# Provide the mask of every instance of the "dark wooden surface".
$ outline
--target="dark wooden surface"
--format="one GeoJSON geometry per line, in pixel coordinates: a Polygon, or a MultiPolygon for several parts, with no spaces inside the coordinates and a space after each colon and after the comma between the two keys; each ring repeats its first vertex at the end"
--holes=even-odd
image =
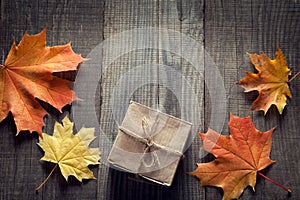
{"type": "MultiPolygon", "coordinates": [[[[300,4],[299,0],[272,1],[268,0],[244,1],[235,0],[219,1],[189,0],[185,1],[117,0],[60,0],[0,0],[0,57],[3,64],[13,39],[19,41],[25,32],[32,34],[39,33],[46,24],[48,45],[63,44],[71,40],[74,51],[81,54],[85,57],[102,42],[127,30],[149,27],[163,28],[180,32],[193,39],[204,48],[207,54],[201,54],[199,61],[200,70],[196,68],[183,55],[187,50],[183,41],[174,41],[170,35],[162,36],[159,45],[160,49],[137,49],[115,58],[100,74],[95,96],[94,105],[87,105],[95,109],[101,129],[111,143],[115,137],[118,125],[127,107],[126,99],[130,98],[146,105],[154,107],[158,105],[165,112],[184,119],[189,119],[197,123],[193,130],[205,132],[208,127],[221,130],[223,134],[228,134],[228,125],[215,122],[214,117],[226,113],[224,120],[228,121],[230,112],[243,117],[250,115],[259,130],[265,131],[277,125],[273,138],[271,157],[277,162],[262,172],[291,189],[293,194],[289,197],[286,192],[258,176],[255,193],[247,187],[240,199],[300,199],[300,130],[299,126],[300,116],[300,78],[295,79],[290,85],[294,99],[288,100],[288,104],[281,117],[273,106],[265,117],[262,112],[248,112],[251,102],[256,98],[256,93],[245,94],[241,88],[234,83],[244,76],[244,70],[253,71],[253,67],[250,63],[246,53],[259,53],[264,52],[273,57],[279,43],[286,56],[288,65],[295,72],[300,71],[300,4]],[[136,66],[143,66],[146,71],[131,78],[135,81],[142,80],[133,94],[124,89],[111,101],[119,81],[125,76],[126,72],[132,72],[136,66]],[[226,105],[223,110],[213,109],[216,103],[212,96],[218,92],[219,88],[211,88],[208,84],[217,81],[224,84],[227,103],[221,99],[219,105],[226,105]],[[221,79],[215,80],[219,77],[206,68],[212,60],[221,75],[221,79]],[[180,78],[175,80],[173,74],[159,72],[166,65],[172,70],[176,71],[180,78]],[[179,54],[165,50],[174,43],[178,44],[179,54]],[[181,112],[183,108],[196,108],[187,113],[181,112]],[[188,96],[190,88],[197,99],[188,96]],[[163,78],[167,82],[167,86],[159,81],[163,78]],[[111,104],[116,105],[116,109],[111,110],[111,104]],[[176,88],[176,95],[169,87],[176,88]],[[144,65],[155,65],[148,68],[144,65]]],[[[133,175],[109,168],[105,163],[97,167],[91,167],[98,179],[79,182],[71,177],[68,184],[57,170],[42,189],[35,193],[35,189],[50,172],[53,165],[39,161],[43,154],[36,144],[38,140],[37,135],[25,132],[15,137],[16,129],[11,115],[0,124],[1,139],[0,144],[0,199],[222,199],[222,190],[210,187],[200,188],[198,179],[185,173],[194,169],[197,162],[208,162],[211,156],[204,157],[199,138],[195,138],[178,168],[173,185],[169,188],[147,182],[133,175]]],[[[48,106],[44,105],[50,113],[45,119],[44,132],[51,133],[55,120],[60,120],[68,113],[75,116],[71,106],[66,106],[62,114],[48,106]]],[[[117,43],[108,43],[102,52],[105,57],[111,51],[116,52],[130,43],[123,42],[117,43]]],[[[96,142],[105,155],[110,150],[100,135],[96,142]]],[[[89,77],[83,77],[87,80],[80,90],[88,90],[89,77]]],[[[87,124],[90,118],[83,114],[79,119],[87,124]]],[[[149,39],[142,36],[135,40],[140,42],[149,39]]],[[[73,78],[74,74],[63,74],[67,78],[73,78]]]]}

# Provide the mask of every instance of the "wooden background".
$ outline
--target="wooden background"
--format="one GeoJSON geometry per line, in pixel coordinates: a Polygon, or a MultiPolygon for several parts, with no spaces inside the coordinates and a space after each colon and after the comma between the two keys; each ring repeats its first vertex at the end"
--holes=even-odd
{"type": "MultiPolygon", "coordinates": [[[[46,24],[48,45],[64,44],[71,40],[74,51],[86,57],[97,45],[115,35],[127,30],[149,27],[164,28],[183,33],[197,41],[211,57],[222,76],[220,81],[205,70],[200,71],[179,55],[163,50],[169,45],[173,43],[172,38],[161,43],[161,49],[148,49],[136,50],[116,58],[99,76],[97,91],[95,95],[95,105],[88,105],[94,108],[101,128],[111,143],[115,137],[120,117],[124,115],[128,103],[125,99],[130,98],[149,106],[159,106],[165,112],[184,119],[194,119],[197,123],[193,130],[205,132],[208,127],[222,130],[222,134],[228,134],[227,125],[214,123],[209,119],[219,113],[212,112],[214,104],[211,95],[216,92],[207,87],[207,81],[219,81],[225,86],[227,104],[224,109],[215,112],[226,112],[224,120],[228,121],[230,112],[241,117],[250,115],[259,130],[265,131],[277,125],[274,135],[271,157],[277,162],[262,172],[268,176],[293,190],[290,196],[284,191],[258,176],[255,193],[247,187],[240,199],[300,199],[300,150],[299,146],[300,138],[300,105],[299,77],[290,84],[293,98],[280,116],[274,107],[264,117],[262,112],[249,112],[250,104],[256,97],[256,93],[245,94],[241,88],[234,83],[244,76],[244,71],[254,71],[246,52],[259,53],[264,52],[273,58],[278,43],[286,56],[288,66],[293,69],[293,74],[300,70],[300,0],[294,0],[241,0],[229,0],[225,1],[211,0],[156,0],[83,0],[0,0],[0,59],[3,64],[13,39],[19,41],[25,32],[32,34],[39,33],[46,24]],[[114,112],[119,113],[116,117],[110,107],[111,97],[117,84],[121,77],[136,66],[145,64],[160,65],[133,78],[147,82],[150,78],[154,83],[142,84],[131,94],[124,91],[113,101],[121,103],[114,112]],[[181,80],[173,80],[171,74],[165,74],[164,79],[179,90],[180,95],[176,95],[167,87],[160,83],[159,69],[166,65],[181,75],[181,80]],[[184,85],[184,81],[188,82],[197,98],[197,102],[193,101],[184,85]],[[197,109],[188,113],[181,113],[182,106],[197,109]]],[[[158,199],[221,199],[223,190],[210,187],[200,188],[198,179],[185,173],[193,170],[198,162],[209,162],[212,156],[204,156],[199,138],[195,138],[178,168],[173,185],[169,188],[147,182],[133,175],[112,169],[105,164],[91,167],[98,180],[87,180],[80,183],[72,177],[66,183],[58,169],[41,190],[35,193],[35,188],[43,181],[54,165],[39,161],[43,154],[36,144],[38,140],[37,134],[22,133],[15,138],[16,128],[11,115],[0,124],[1,137],[0,142],[0,199],[158,199]]],[[[51,133],[55,119],[60,120],[68,113],[74,114],[71,106],[66,106],[62,114],[43,103],[50,115],[45,118],[44,132],[51,133]]],[[[106,46],[103,53],[120,49],[128,43],[123,42],[106,46]]],[[[104,153],[109,151],[99,136],[96,142],[104,153]]],[[[205,66],[207,61],[205,55],[199,60],[201,66],[205,66]]],[[[74,80],[74,72],[60,75],[74,80]]],[[[178,47],[182,53],[186,50],[179,40],[178,47]]],[[[86,84],[81,90],[88,89],[89,80],[86,76],[86,84]]],[[[85,121],[91,120],[83,115],[80,120],[85,121]]],[[[136,38],[140,42],[146,38],[136,38]]]]}

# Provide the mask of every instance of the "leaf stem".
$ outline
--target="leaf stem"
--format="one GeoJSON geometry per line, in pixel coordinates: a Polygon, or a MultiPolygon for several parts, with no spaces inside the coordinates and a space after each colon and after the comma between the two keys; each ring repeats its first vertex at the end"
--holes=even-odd
{"type": "Polygon", "coordinates": [[[57,167],[58,165],[58,163],[56,163],[56,164],[50,173],[47,177],[36,189],[37,190],[39,190],[48,180],[57,167]]]}
{"type": "Polygon", "coordinates": [[[288,188],[287,188],[279,183],[271,179],[260,172],[258,172],[258,174],[267,180],[276,185],[288,192],[291,193],[292,191],[288,188]]]}
{"type": "Polygon", "coordinates": [[[296,78],[300,73],[300,71],[299,71],[287,82],[290,82],[296,78]]]}

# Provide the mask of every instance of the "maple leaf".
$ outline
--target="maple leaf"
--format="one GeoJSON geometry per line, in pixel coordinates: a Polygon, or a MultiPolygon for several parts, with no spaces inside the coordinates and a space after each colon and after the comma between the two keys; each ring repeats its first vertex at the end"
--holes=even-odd
{"type": "Polygon", "coordinates": [[[201,186],[213,186],[220,187],[224,190],[223,200],[239,198],[243,191],[247,186],[251,186],[253,190],[256,183],[256,177],[258,173],[268,180],[276,184],[290,192],[290,190],[260,173],[259,171],[265,168],[274,162],[274,161],[270,159],[270,155],[272,142],[272,135],[274,128],[266,132],[257,131],[250,117],[240,118],[231,114],[230,117],[229,125],[231,136],[223,136],[209,128],[207,134],[199,133],[204,143],[204,149],[213,154],[216,158],[214,161],[202,164],[197,164],[198,166],[196,170],[189,173],[198,177],[201,181],[201,186]]]}
{"type": "Polygon", "coordinates": [[[247,76],[239,81],[238,84],[244,88],[246,92],[257,90],[259,93],[259,95],[252,105],[252,110],[263,110],[265,114],[271,106],[272,104],[276,105],[278,110],[281,115],[286,104],[286,96],[292,98],[292,95],[288,85],[288,77],[291,73],[291,70],[287,66],[285,57],[283,53],[279,47],[278,47],[276,51],[275,58],[276,59],[272,60],[264,53],[260,55],[254,54],[249,54],[251,61],[259,72],[256,74],[247,71],[247,76]]]}
{"type": "Polygon", "coordinates": [[[48,103],[54,107],[61,111],[62,107],[76,99],[76,98],[71,88],[73,82],[52,76],[52,72],[61,72],[65,71],[76,70],[79,63],[85,60],[79,55],[75,54],[71,48],[70,43],[60,46],[46,47],[46,27],[40,33],[32,36],[25,34],[19,44],[13,43],[4,65],[0,65],[0,122],[6,118],[9,112],[12,112],[17,129],[17,134],[22,130],[28,130],[31,132],[35,131],[41,134],[43,125],[43,118],[47,113],[38,102],[36,98],[48,103]]]}
{"type": "Polygon", "coordinates": [[[53,169],[45,180],[36,190],[40,189],[49,178],[58,165],[61,172],[65,179],[67,180],[70,175],[75,176],[80,182],[83,179],[95,179],[92,171],[88,167],[88,165],[94,165],[99,164],[100,154],[99,148],[88,148],[89,144],[95,139],[94,132],[94,128],[81,128],[79,132],[75,136],[73,133],[73,127],[74,123],[70,121],[67,115],[62,121],[62,126],[59,122],[55,122],[53,136],[47,134],[42,132],[42,137],[39,137],[39,141],[38,145],[44,150],[45,154],[41,159],[42,160],[54,163],[57,163],[53,169]]]}

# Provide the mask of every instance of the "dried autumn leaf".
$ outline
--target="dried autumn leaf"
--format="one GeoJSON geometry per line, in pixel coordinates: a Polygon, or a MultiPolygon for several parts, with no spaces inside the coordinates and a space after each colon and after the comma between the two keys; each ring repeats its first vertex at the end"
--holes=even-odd
{"type": "Polygon", "coordinates": [[[291,70],[287,66],[285,57],[283,53],[279,47],[278,47],[276,51],[275,59],[272,60],[264,53],[260,55],[254,54],[249,54],[251,61],[254,65],[258,71],[258,75],[247,71],[247,76],[239,81],[238,84],[244,88],[246,92],[257,90],[259,93],[259,95],[252,105],[252,110],[262,110],[266,113],[272,104],[276,105],[278,110],[281,115],[286,104],[286,96],[292,98],[292,95],[288,85],[288,77],[291,73],[291,70]]]}
{"type": "MultiPolygon", "coordinates": [[[[197,164],[198,166],[196,170],[190,173],[198,177],[201,181],[201,186],[213,186],[220,187],[224,190],[223,200],[239,198],[243,191],[247,186],[251,186],[253,190],[256,183],[256,177],[258,173],[270,181],[272,181],[260,173],[259,171],[265,168],[274,162],[269,156],[270,155],[272,140],[272,135],[274,128],[266,132],[257,131],[250,117],[241,118],[231,115],[230,118],[229,125],[231,136],[223,136],[209,128],[207,134],[199,133],[204,143],[204,149],[213,154],[216,158],[214,161],[202,164],[197,164]]],[[[284,188],[288,191],[291,190],[284,188]]]]}
{"type": "Polygon", "coordinates": [[[46,47],[46,27],[38,34],[32,36],[25,34],[19,44],[13,43],[4,65],[0,65],[0,121],[6,118],[10,110],[14,118],[17,129],[17,134],[22,130],[28,130],[31,132],[35,131],[41,134],[43,125],[43,118],[47,113],[38,102],[36,98],[48,103],[54,107],[61,111],[62,107],[70,103],[76,98],[73,92],[70,88],[73,82],[52,76],[52,72],[61,72],[65,71],[76,70],[79,63],[85,60],[79,55],[75,54],[71,48],[70,43],[60,46],[46,47]]]}
{"type": "Polygon", "coordinates": [[[62,126],[60,123],[56,122],[54,126],[54,131],[53,136],[49,135],[45,133],[42,133],[42,137],[39,137],[39,141],[38,145],[45,151],[45,155],[40,159],[42,160],[54,163],[56,163],[55,167],[46,179],[37,189],[37,190],[46,182],[57,166],[59,166],[61,173],[67,181],[70,175],[75,176],[80,182],[83,179],[93,179],[95,178],[92,171],[88,167],[88,165],[94,165],[99,164],[100,154],[99,148],[88,148],[89,144],[95,139],[94,132],[94,128],[81,128],[79,132],[75,136],[73,133],[73,127],[74,123],[71,122],[67,116],[62,120],[62,126]]]}

